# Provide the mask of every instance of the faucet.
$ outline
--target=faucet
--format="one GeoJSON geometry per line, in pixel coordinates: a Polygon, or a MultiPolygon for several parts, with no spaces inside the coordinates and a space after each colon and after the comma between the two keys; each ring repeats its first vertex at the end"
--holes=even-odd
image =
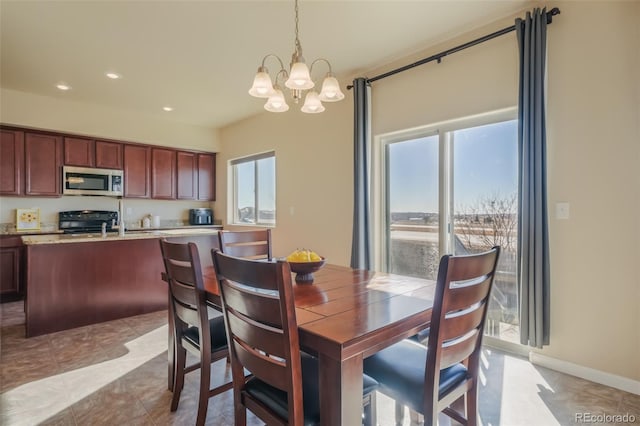
{"type": "Polygon", "coordinates": [[[106,229],[107,227],[107,223],[105,222],[103,222],[101,226],[102,226],[102,237],[106,237],[107,235],[106,229]]]}

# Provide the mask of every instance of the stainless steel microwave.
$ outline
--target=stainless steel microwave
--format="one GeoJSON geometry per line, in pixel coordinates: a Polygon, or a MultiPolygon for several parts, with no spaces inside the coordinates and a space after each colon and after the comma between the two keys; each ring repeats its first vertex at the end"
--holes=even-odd
{"type": "Polygon", "coordinates": [[[114,169],[105,169],[65,166],[63,168],[63,195],[90,195],[119,196],[123,196],[123,171],[114,169]]]}

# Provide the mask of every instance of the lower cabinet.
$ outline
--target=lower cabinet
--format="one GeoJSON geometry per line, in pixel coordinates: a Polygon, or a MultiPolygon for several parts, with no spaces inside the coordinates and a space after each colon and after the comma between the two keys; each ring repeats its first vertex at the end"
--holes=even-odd
{"type": "Polygon", "coordinates": [[[24,248],[22,244],[21,237],[17,236],[0,237],[0,302],[6,302],[22,299],[24,295],[24,268],[23,264],[24,260],[23,252],[24,248]]]}

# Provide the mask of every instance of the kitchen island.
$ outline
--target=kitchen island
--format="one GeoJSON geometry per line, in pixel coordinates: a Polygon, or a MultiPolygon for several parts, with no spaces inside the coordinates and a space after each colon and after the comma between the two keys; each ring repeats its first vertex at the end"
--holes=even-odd
{"type": "Polygon", "coordinates": [[[218,246],[217,230],[200,228],[137,232],[129,232],[122,236],[111,234],[103,237],[99,234],[63,235],[43,235],[23,236],[23,242],[26,247],[26,297],[25,302],[26,324],[26,336],[30,337],[96,323],[167,309],[168,297],[168,285],[159,278],[164,270],[158,239],[163,238],[175,242],[194,242],[198,245],[202,266],[211,265],[210,249],[218,246]]]}

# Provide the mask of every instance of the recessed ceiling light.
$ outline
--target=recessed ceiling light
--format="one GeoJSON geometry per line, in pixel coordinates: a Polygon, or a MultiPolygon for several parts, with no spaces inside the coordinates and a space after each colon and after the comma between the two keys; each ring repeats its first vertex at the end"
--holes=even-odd
{"type": "Polygon", "coordinates": [[[105,74],[108,78],[113,79],[120,79],[122,76],[120,74],[113,72],[108,72],[105,74]]]}
{"type": "Polygon", "coordinates": [[[169,112],[173,111],[173,107],[168,106],[164,106],[163,109],[164,111],[169,112]]]}
{"type": "Polygon", "coordinates": [[[62,82],[60,84],[59,82],[56,86],[59,90],[66,91],[70,90],[71,88],[72,87],[67,84],[62,82]]]}

